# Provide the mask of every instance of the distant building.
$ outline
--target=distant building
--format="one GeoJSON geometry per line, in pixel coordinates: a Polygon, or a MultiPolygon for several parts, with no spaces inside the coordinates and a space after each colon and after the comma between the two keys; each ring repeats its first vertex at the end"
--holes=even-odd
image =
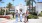
{"type": "MultiPolygon", "coordinates": [[[[14,5],[11,9],[10,7],[10,12],[15,12],[15,7],[14,5]]],[[[4,9],[9,10],[9,8],[4,7],[0,7],[0,11],[2,9],[6,10],[4,9]]]]}
{"type": "Polygon", "coordinates": [[[36,13],[39,14],[42,10],[42,2],[37,2],[36,5],[36,13]]]}
{"type": "Polygon", "coordinates": [[[15,6],[12,6],[14,7],[10,8],[10,12],[15,12],[15,6]]]}
{"type": "Polygon", "coordinates": [[[7,9],[8,11],[8,8],[4,7],[0,7],[0,9],[5,9],[3,10],[7,9]]]}
{"type": "MultiPolygon", "coordinates": [[[[26,9],[27,10],[29,11],[29,6],[27,6],[22,4],[18,4],[20,5],[15,6],[15,13],[17,9],[19,14],[20,13],[20,9],[22,9],[22,12],[25,13],[26,13],[26,9]]],[[[32,6],[31,4],[30,8],[30,12],[32,12],[32,6]]],[[[35,6],[33,6],[33,12],[35,12],[35,6]]]]}
{"type": "Polygon", "coordinates": [[[26,13],[27,8],[28,7],[22,4],[18,4],[20,5],[15,6],[15,13],[17,9],[19,14],[20,13],[20,9],[22,9],[22,12],[25,13],[26,13]]]}

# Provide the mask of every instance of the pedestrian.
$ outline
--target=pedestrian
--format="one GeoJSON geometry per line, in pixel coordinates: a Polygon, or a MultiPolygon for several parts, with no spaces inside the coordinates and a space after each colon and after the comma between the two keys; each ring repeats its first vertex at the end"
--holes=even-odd
{"type": "Polygon", "coordinates": [[[26,10],[26,14],[27,20],[28,22],[29,15],[27,14],[29,14],[28,10],[26,10]]]}
{"type": "Polygon", "coordinates": [[[20,22],[22,22],[22,14],[23,14],[21,9],[20,12],[20,22]]]}
{"type": "Polygon", "coordinates": [[[24,15],[24,23],[26,23],[27,20],[26,13],[24,15]]]}
{"type": "Polygon", "coordinates": [[[18,10],[16,10],[16,22],[18,22],[18,10]]]}

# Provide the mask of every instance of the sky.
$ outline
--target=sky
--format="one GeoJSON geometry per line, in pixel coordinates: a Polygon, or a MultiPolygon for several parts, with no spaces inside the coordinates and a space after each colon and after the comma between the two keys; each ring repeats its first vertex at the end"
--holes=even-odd
{"type": "MultiPolygon", "coordinates": [[[[13,0],[15,1],[9,0],[3,0],[4,3],[0,3],[0,7],[4,7],[7,6],[7,5],[10,1],[13,5],[14,6],[19,5],[21,2],[23,5],[27,5],[26,4],[25,0],[13,0]]],[[[42,0],[39,0],[39,2],[42,2],[42,0]]],[[[36,0],[35,0],[36,2],[38,1],[36,0]]],[[[35,4],[34,5],[35,7],[35,4]]]]}

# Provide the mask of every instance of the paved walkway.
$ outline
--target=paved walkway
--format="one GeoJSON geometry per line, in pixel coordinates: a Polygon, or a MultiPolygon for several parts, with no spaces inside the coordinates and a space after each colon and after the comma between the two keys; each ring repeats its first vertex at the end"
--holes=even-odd
{"type": "MultiPolygon", "coordinates": [[[[29,18],[28,23],[42,23],[42,19],[30,19],[29,18]]],[[[21,22],[19,21],[20,19],[19,20],[18,18],[18,22],[15,21],[15,19],[10,21],[7,23],[24,23],[24,18],[23,20],[22,18],[23,21],[21,22]]]]}
{"type": "MultiPolygon", "coordinates": [[[[24,21],[24,18],[22,19],[23,21],[22,22],[19,21],[20,19],[19,20],[18,18],[18,22],[14,21],[17,19],[10,20],[4,19],[0,19],[0,23],[1,23],[5,22],[3,23],[25,23],[23,22],[24,21]],[[2,21],[2,22],[1,22],[1,21],[2,21]]],[[[29,18],[28,23],[42,23],[42,17],[39,17],[39,19],[30,19],[29,18]]]]}

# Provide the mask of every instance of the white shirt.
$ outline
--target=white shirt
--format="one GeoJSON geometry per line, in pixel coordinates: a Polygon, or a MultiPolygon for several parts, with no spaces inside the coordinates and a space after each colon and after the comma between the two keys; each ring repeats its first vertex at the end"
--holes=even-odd
{"type": "Polygon", "coordinates": [[[20,16],[22,16],[22,14],[24,13],[20,12],[20,16]]]}

